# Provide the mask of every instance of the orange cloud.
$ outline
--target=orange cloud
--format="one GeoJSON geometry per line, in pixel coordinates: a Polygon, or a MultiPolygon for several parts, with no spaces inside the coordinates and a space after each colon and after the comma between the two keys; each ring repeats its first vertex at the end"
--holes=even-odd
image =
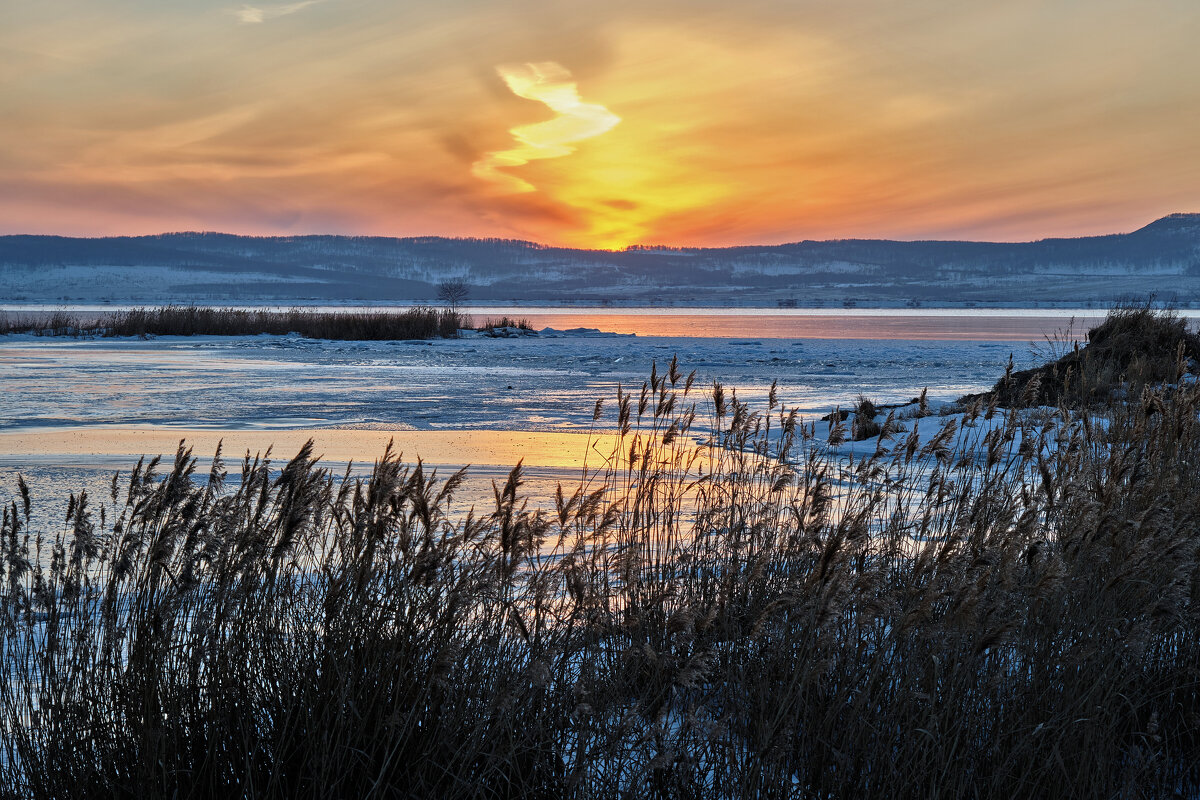
{"type": "Polygon", "coordinates": [[[699,0],[615,0],[579,16],[553,0],[516,0],[506,4],[354,3],[354,14],[333,14],[334,0],[232,0],[215,3],[14,3],[0,31],[6,69],[0,76],[0,232],[123,233],[186,229],[273,233],[508,236],[560,244],[614,248],[633,243],[727,244],[857,236],[1019,238],[1129,230],[1156,216],[1200,206],[1200,51],[1195,45],[1200,16],[1179,13],[1179,0],[1137,4],[1098,0],[1100,11],[1065,2],[998,4],[991,1],[817,4],[772,0],[736,5],[699,0]]]}

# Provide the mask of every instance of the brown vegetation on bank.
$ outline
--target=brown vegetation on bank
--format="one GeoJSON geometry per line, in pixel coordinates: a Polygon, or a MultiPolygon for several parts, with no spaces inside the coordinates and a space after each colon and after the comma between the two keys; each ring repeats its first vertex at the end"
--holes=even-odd
{"type": "Polygon", "coordinates": [[[469,317],[453,309],[429,307],[364,312],[342,311],[325,312],[299,308],[283,310],[217,308],[196,306],[169,305],[155,308],[137,308],[101,314],[74,314],[60,311],[45,315],[17,316],[4,322],[0,333],[32,333],[37,335],[98,336],[244,336],[266,334],[280,335],[295,334],[308,338],[339,340],[388,340],[454,337],[459,329],[470,327],[469,317]]]}
{"type": "Polygon", "coordinates": [[[474,326],[476,330],[483,331],[488,331],[500,328],[509,328],[521,330],[532,331],[533,329],[531,324],[527,318],[512,318],[507,315],[503,315],[499,319],[488,317],[480,324],[474,326]]]}
{"type": "MultiPolygon", "coordinates": [[[[1188,328],[1187,321],[1169,310],[1159,310],[1145,304],[1118,307],[1109,312],[1104,322],[1088,331],[1083,347],[1077,343],[1048,363],[1032,369],[1007,373],[989,392],[963,397],[959,404],[996,402],[1001,407],[1023,408],[1066,404],[1077,408],[1137,396],[1145,386],[1177,381],[1186,371],[1195,371],[1195,364],[1200,361],[1200,335],[1188,328]]],[[[1057,341],[1059,346],[1069,346],[1067,342],[1057,341]]]]}

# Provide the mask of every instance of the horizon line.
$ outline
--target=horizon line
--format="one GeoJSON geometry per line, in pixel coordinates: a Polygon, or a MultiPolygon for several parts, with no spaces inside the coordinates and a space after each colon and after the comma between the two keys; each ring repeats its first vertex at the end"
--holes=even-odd
{"type": "Polygon", "coordinates": [[[764,247],[781,247],[805,243],[866,242],[987,244],[1019,245],[1051,241],[1089,239],[1133,234],[1164,220],[1200,217],[1200,212],[1172,212],[1153,219],[1139,227],[1124,231],[1073,236],[1049,236],[1033,239],[998,240],[933,238],[877,238],[865,236],[796,239],[781,242],[699,246],[663,243],[635,244],[616,249],[578,247],[545,243],[534,240],[496,236],[459,236],[439,234],[421,234],[405,236],[378,234],[314,233],[269,234],[245,234],[214,230],[182,230],[140,234],[79,235],[47,233],[0,233],[0,238],[52,238],[76,240],[143,239],[177,236],[225,236],[237,238],[286,240],[307,238],[386,239],[403,241],[434,240],[469,242],[491,242],[524,245],[539,249],[607,253],[620,253],[663,250],[686,251],[719,250],[764,247]]]}

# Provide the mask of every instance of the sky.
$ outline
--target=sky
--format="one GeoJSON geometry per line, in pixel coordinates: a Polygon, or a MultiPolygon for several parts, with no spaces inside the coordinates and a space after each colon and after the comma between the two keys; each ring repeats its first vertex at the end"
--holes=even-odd
{"type": "Polygon", "coordinates": [[[325,233],[398,236],[434,235],[518,238],[574,247],[617,248],[633,245],[715,246],[849,237],[1020,240],[1129,231],[1169,212],[1200,211],[1200,6],[1195,0],[741,0],[608,0],[604,3],[575,0],[317,0],[247,4],[202,0],[0,0],[0,233],[131,235],[196,229],[265,235],[325,233]]]}

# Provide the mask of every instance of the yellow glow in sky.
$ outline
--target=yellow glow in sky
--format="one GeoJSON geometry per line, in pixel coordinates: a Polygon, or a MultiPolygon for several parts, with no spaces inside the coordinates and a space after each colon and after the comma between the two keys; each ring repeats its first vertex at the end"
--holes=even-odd
{"type": "Polygon", "coordinates": [[[510,191],[531,192],[537,190],[531,183],[500,169],[522,166],[533,160],[568,156],[576,150],[570,144],[601,135],[620,123],[620,118],[601,105],[582,102],[569,71],[553,61],[513,67],[499,67],[497,71],[507,85],[517,96],[543,103],[559,115],[552,120],[513,127],[510,132],[520,145],[514,148],[488,153],[471,167],[477,177],[499,183],[510,191]]]}
{"type": "Polygon", "coordinates": [[[203,229],[262,235],[319,233],[511,237],[572,246],[618,248],[629,244],[726,245],[851,237],[1021,239],[1130,231],[1167,212],[1200,210],[1200,5],[1193,0],[959,0],[828,2],[813,0],[616,0],[584,7],[546,0],[393,3],[389,0],[296,0],[288,2],[54,0],[7,4],[0,36],[0,233],[136,234],[203,229]]]}

